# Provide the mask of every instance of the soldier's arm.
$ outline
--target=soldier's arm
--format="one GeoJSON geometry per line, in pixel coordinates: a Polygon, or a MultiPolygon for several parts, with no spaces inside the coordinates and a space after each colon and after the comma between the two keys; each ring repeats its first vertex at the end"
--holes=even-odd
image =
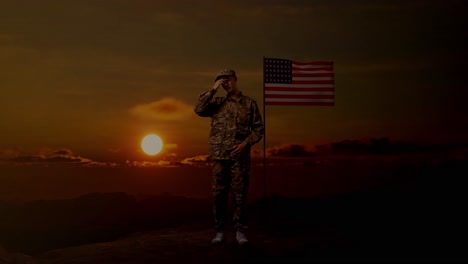
{"type": "Polygon", "coordinates": [[[209,90],[199,95],[197,104],[195,105],[194,110],[197,115],[204,117],[209,117],[213,115],[215,110],[216,110],[216,100],[214,99],[213,98],[217,91],[219,87],[224,83],[227,81],[223,78],[215,81],[213,87],[209,90]]]}
{"type": "Polygon", "coordinates": [[[251,146],[257,143],[263,138],[264,132],[264,125],[263,123],[261,114],[257,104],[255,101],[252,101],[252,107],[251,130],[251,134],[247,137],[245,141],[247,145],[251,146]]]}
{"type": "Polygon", "coordinates": [[[200,116],[203,117],[208,117],[212,116],[213,112],[215,109],[215,99],[213,98],[216,93],[216,89],[212,89],[200,94],[198,98],[198,101],[194,108],[195,113],[200,116]]]}

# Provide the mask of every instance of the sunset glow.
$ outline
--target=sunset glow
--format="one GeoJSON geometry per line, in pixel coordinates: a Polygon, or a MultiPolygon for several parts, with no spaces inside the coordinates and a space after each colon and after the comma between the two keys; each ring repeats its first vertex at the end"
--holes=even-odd
{"type": "Polygon", "coordinates": [[[160,137],[154,134],[150,134],[146,136],[142,139],[141,145],[142,149],[146,154],[151,155],[155,155],[159,153],[161,151],[163,147],[163,143],[160,137]]]}

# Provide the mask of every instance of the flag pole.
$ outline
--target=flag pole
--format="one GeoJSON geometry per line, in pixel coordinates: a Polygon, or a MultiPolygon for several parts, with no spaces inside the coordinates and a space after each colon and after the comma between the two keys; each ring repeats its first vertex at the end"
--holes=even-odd
{"type": "Polygon", "coordinates": [[[265,96],[265,67],[265,57],[263,57],[263,67],[262,65],[263,71],[262,75],[263,77],[263,85],[262,89],[263,97],[263,116],[264,122],[263,120],[264,125],[263,150],[263,165],[264,185],[264,198],[266,201],[266,115],[265,96]]]}

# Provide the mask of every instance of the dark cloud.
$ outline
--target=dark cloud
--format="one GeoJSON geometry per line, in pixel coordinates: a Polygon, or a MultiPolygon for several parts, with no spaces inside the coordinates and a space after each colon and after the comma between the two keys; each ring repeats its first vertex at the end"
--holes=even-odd
{"type": "Polygon", "coordinates": [[[18,149],[9,148],[7,149],[0,149],[0,160],[7,160],[12,158],[13,157],[17,157],[21,151],[18,149]]]}
{"type": "Polygon", "coordinates": [[[78,162],[78,163],[85,162],[89,162],[89,160],[80,158],[81,157],[76,158],[72,157],[60,156],[52,156],[54,157],[50,157],[44,160],[47,162],[66,162],[64,163],[73,162],[71,163],[78,162]]]}
{"type": "Polygon", "coordinates": [[[39,162],[44,161],[44,157],[38,156],[31,156],[27,155],[29,156],[20,156],[13,158],[9,159],[14,162],[18,162],[22,163],[22,162],[26,163],[35,162],[39,162]]]}
{"type": "Polygon", "coordinates": [[[67,149],[59,149],[61,150],[53,151],[52,154],[60,156],[70,156],[74,155],[71,153],[73,152],[67,149]]]}
{"type": "Polygon", "coordinates": [[[68,149],[62,149],[58,150],[52,150],[44,151],[38,154],[32,155],[24,155],[18,154],[14,156],[7,159],[8,161],[16,163],[29,164],[42,164],[46,163],[53,164],[78,164],[86,166],[117,166],[117,164],[110,162],[100,162],[74,155],[72,151],[68,149]]]}
{"type": "Polygon", "coordinates": [[[412,142],[409,142],[394,140],[387,138],[373,138],[367,139],[344,140],[316,146],[316,150],[318,153],[325,154],[352,155],[395,155],[417,153],[441,153],[458,151],[458,150],[467,148],[467,144],[438,144],[424,145],[412,142]]]}
{"type": "MultiPolygon", "coordinates": [[[[434,144],[424,145],[413,142],[394,140],[387,138],[372,138],[366,139],[343,140],[312,146],[301,144],[284,144],[280,146],[276,146],[267,149],[267,156],[272,157],[285,158],[318,157],[322,155],[392,155],[415,154],[425,154],[450,153],[458,157],[464,157],[468,156],[468,144],[434,144]]],[[[252,157],[258,158],[263,157],[263,151],[255,150],[252,153],[252,157]]]]}
{"type": "Polygon", "coordinates": [[[268,156],[279,157],[306,157],[315,155],[315,153],[309,150],[308,149],[305,145],[295,144],[287,144],[285,145],[284,145],[267,149],[267,154],[268,156]]]}
{"type": "Polygon", "coordinates": [[[37,155],[22,155],[9,159],[14,162],[25,163],[42,163],[40,162],[49,163],[87,163],[92,161],[81,157],[74,156],[70,150],[61,149],[63,150],[59,150],[37,155]]]}

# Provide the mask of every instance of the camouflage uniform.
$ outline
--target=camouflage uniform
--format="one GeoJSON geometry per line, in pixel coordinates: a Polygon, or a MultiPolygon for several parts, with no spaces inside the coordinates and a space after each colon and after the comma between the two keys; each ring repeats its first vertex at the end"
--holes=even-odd
{"type": "Polygon", "coordinates": [[[212,183],[212,187],[214,202],[213,209],[215,217],[215,227],[217,231],[223,231],[226,223],[227,204],[229,191],[231,191],[234,205],[233,222],[237,231],[243,231],[243,227],[245,223],[244,207],[248,191],[249,183],[250,161],[250,147],[261,140],[264,132],[264,128],[261,115],[259,109],[255,100],[241,94],[238,98],[214,97],[216,91],[212,89],[199,95],[198,102],[194,109],[197,115],[204,117],[211,117],[211,127],[209,139],[209,152],[212,163],[213,174],[212,183]],[[244,142],[247,144],[243,152],[235,156],[230,155],[233,146],[244,142]]]}

